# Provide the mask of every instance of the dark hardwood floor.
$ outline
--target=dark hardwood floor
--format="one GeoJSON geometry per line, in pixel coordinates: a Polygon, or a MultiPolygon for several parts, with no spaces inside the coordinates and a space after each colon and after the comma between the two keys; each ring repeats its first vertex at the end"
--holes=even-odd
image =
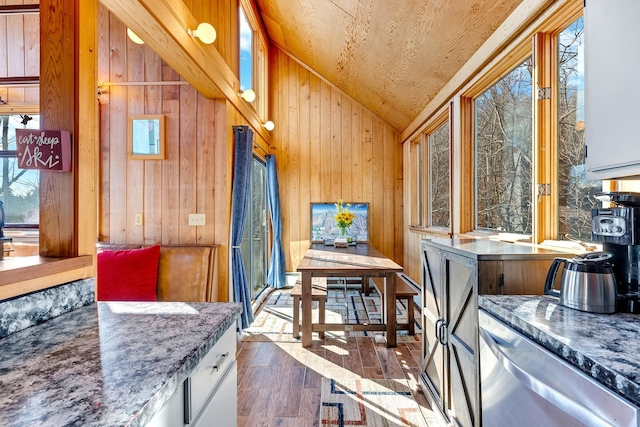
{"type": "Polygon", "coordinates": [[[322,340],[314,336],[313,346],[305,350],[299,343],[254,342],[239,342],[238,347],[238,427],[296,426],[319,426],[319,420],[322,377],[333,378],[358,377],[370,379],[407,379],[412,388],[414,396],[430,426],[438,425],[429,420],[433,415],[425,398],[416,382],[421,371],[421,351],[419,342],[399,342],[397,348],[386,348],[384,343],[375,342],[372,337],[328,337],[322,340]]]}

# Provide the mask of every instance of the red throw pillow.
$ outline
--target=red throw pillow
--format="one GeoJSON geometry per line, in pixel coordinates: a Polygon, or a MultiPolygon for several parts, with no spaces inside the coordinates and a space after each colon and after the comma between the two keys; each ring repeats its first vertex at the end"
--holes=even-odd
{"type": "Polygon", "coordinates": [[[98,301],[156,301],[156,291],[160,248],[159,244],[146,248],[127,250],[104,250],[97,254],[98,301]]]}

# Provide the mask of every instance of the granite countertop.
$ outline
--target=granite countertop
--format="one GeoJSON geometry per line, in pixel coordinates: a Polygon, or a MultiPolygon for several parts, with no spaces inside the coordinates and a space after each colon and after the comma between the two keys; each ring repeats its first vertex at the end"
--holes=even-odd
{"type": "Polygon", "coordinates": [[[550,249],[541,248],[537,246],[496,241],[485,239],[460,239],[435,238],[425,240],[422,242],[460,255],[478,260],[499,260],[522,259],[552,259],[555,257],[562,257],[571,258],[574,256],[568,253],[550,249]]]}
{"type": "Polygon", "coordinates": [[[640,315],[623,313],[609,314],[586,313],[560,305],[557,298],[546,296],[504,296],[482,295],[479,299],[479,306],[516,330],[559,356],[635,404],[640,406],[640,315]]]}
{"type": "Polygon", "coordinates": [[[0,426],[144,426],[171,396],[209,350],[235,321],[241,311],[240,303],[164,303],[100,302],[79,308],[50,320],[0,339],[0,426]]]}

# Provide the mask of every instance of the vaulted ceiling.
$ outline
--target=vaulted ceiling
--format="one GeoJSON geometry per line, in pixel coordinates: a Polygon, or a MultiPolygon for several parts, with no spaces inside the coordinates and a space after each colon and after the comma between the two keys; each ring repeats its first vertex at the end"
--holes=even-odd
{"type": "Polygon", "coordinates": [[[407,127],[460,68],[523,0],[256,0],[270,39],[281,48],[315,71],[400,131],[407,127]]]}

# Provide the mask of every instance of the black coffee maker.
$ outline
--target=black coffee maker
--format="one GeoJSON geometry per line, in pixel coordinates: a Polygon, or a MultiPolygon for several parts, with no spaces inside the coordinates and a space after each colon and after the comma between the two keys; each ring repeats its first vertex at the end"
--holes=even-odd
{"type": "Polygon", "coordinates": [[[624,192],[605,192],[595,194],[600,201],[612,203],[613,207],[592,209],[592,240],[603,243],[603,250],[612,254],[611,262],[617,285],[617,295],[616,312],[640,313],[640,193],[624,192]]]}

